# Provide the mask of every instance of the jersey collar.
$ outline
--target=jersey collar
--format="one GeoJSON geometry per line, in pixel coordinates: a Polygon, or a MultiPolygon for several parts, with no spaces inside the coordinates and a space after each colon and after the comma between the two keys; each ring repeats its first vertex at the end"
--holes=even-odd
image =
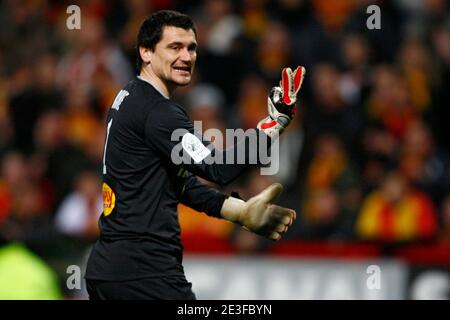
{"type": "Polygon", "coordinates": [[[157,91],[165,98],[168,99],[170,98],[163,93],[162,92],[156,85],[145,79],[139,75],[137,75],[137,78],[148,83],[157,91]]]}

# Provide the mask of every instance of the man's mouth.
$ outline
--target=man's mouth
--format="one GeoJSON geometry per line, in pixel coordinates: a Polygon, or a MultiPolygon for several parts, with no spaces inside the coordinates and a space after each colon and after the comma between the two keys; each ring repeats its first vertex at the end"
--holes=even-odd
{"type": "Polygon", "coordinates": [[[191,67],[187,66],[174,66],[173,68],[178,72],[184,74],[190,74],[191,70],[191,67]]]}

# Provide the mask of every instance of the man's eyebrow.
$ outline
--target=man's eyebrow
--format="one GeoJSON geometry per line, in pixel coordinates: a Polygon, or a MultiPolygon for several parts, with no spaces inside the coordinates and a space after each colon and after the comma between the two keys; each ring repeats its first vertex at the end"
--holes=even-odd
{"type": "MultiPolygon", "coordinates": [[[[170,42],[167,46],[167,47],[178,46],[183,46],[184,44],[182,42],[178,41],[173,41],[175,42],[170,42]]],[[[196,42],[192,42],[188,44],[188,47],[198,48],[196,47],[198,46],[196,42]]]]}
{"type": "Polygon", "coordinates": [[[177,41],[173,41],[175,42],[171,42],[166,46],[170,47],[168,46],[182,46],[183,44],[184,43],[177,41]]]}

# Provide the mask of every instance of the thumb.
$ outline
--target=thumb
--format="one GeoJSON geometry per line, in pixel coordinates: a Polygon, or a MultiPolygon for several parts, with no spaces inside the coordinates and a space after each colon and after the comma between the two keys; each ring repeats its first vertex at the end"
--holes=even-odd
{"type": "Polygon", "coordinates": [[[279,195],[280,195],[283,190],[283,186],[279,183],[274,183],[268,187],[261,192],[258,197],[260,197],[266,203],[270,203],[279,195]]]}

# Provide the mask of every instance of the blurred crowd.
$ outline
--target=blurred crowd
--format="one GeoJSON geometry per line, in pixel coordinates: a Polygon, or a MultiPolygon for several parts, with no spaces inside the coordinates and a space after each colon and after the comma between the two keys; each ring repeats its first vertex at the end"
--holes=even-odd
{"type": "MultiPolygon", "coordinates": [[[[450,244],[450,6],[447,0],[336,0],[152,0],[95,0],[75,1],[81,10],[81,29],[69,30],[66,25],[68,1],[36,0],[2,0],[0,6],[0,242],[5,243],[21,242],[51,265],[59,275],[64,275],[68,262],[79,263],[98,234],[97,220],[102,211],[101,172],[106,113],[118,91],[135,75],[135,41],[139,25],[147,15],[159,9],[175,9],[191,15],[196,24],[199,44],[197,65],[193,82],[175,93],[174,99],[187,108],[193,120],[202,121],[202,129],[253,128],[266,114],[267,93],[277,84],[282,67],[304,65],[307,71],[295,120],[280,139],[279,172],[273,176],[260,176],[259,171],[251,171],[223,191],[236,191],[247,199],[276,180],[286,188],[278,203],[296,209],[298,216],[286,239],[337,241],[374,241],[381,244],[426,242],[450,244]],[[381,29],[368,29],[366,8],[373,3],[380,7],[381,29]]],[[[227,239],[241,251],[254,251],[269,245],[258,237],[224,222],[206,217],[180,205],[180,219],[183,234],[201,238],[216,237],[227,239]]]]}

